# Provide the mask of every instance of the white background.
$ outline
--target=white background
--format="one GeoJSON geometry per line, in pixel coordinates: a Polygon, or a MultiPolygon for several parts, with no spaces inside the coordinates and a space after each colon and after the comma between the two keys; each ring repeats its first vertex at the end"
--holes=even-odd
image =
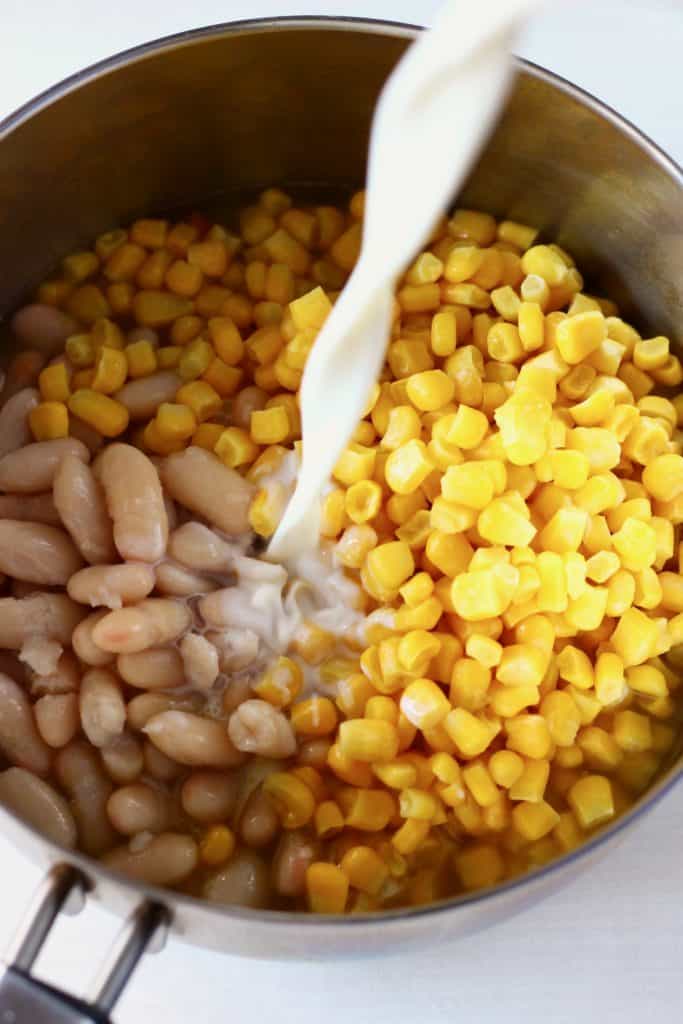
{"type": "MultiPolygon", "coordinates": [[[[470,1024],[624,1024],[649,1019],[671,1024],[679,1018],[683,995],[680,943],[682,937],[683,787],[679,786],[602,864],[537,907],[475,938],[387,960],[306,965],[248,961],[199,951],[173,940],[161,956],[147,958],[116,1012],[120,1024],[162,1021],[175,1024],[192,1019],[208,1024],[247,1020],[337,1024],[356,1020],[364,1024],[458,1022],[470,1024]]],[[[0,0],[3,15],[0,72],[0,117],[67,74],[125,47],[179,30],[234,19],[283,14],[345,14],[427,23],[439,4],[433,0],[247,0],[118,0],[114,4],[96,0],[0,0]]],[[[683,11],[679,0],[576,0],[547,10],[522,40],[518,52],[587,88],[635,122],[679,161],[683,161],[682,75],[683,11]]],[[[64,922],[41,961],[42,972],[53,981],[82,991],[117,928],[116,920],[91,907],[81,917],[64,922]]],[[[0,839],[0,947],[7,940],[38,880],[38,873],[0,839]]]]}

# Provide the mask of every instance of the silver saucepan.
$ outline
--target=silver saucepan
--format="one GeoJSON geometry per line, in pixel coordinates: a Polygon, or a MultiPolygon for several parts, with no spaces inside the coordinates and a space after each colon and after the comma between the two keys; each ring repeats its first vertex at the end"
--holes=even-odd
{"type": "MultiPolygon", "coordinates": [[[[0,310],[9,311],[62,256],[104,230],[148,212],[229,203],[270,184],[334,195],[349,191],[363,180],[369,123],[380,86],[418,29],[362,19],[294,19],[241,22],[190,32],[133,49],[74,76],[40,96],[0,125],[0,310]]],[[[667,771],[632,810],[571,854],[495,889],[412,910],[333,918],[215,906],[190,897],[127,881],[80,854],[58,848],[7,811],[0,809],[0,827],[28,856],[51,867],[33,917],[17,942],[0,985],[0,1020],[15,1021],[104,1021],[141,953],[169,926],[192,943],[246,956],[309,958],[391,950],[472,932],[536,900],[584,869],[665,793],[683,773],[680,746],[667,771]],[[129,918],[110,970],[91,1005],[71,999],[31,978],[29,970],[54,919],[81,892],[129,918]]],[[[499,124],[462,195],[462,203],[540,227],[573,252],[598,287],[640,323],[683,343],[683,175],[670,159],[611,110],[545,70],[519,60],[513,91],[499,124]]]]}

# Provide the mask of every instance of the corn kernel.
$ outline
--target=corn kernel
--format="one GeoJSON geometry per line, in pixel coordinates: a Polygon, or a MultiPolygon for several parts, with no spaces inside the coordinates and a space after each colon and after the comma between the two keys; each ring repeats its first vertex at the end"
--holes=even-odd
{"type": "Polygon", "coordinates": [[[361,480],[351,485],[345,493],[344,505],[346,513],[351,521],[357,524],[362,524],[375,517],[380,510],[382,498],[382,490],[379,484],[370,480],[361,480]]]}
{"type": "Polygon", "coordinates": [[[215,453],[225,465],[231,468],[235,468],[254,461],[258,453],[258,448],[254,443],[247,432],[237,427],[227,427],[222,433],[214,448],[215,453]]]}
{"type": "Polygon", "coordinates": [[[622,750],[627,753],[635,753],[649,750],[652,746],[652,731],[650,718],[631,710],[622,710],[615,713],[613,732],[615,741],[622,750]]]}
{"type": "Polygon", "coordinates": [[[347,875],[350,885],[362,892],[378,895],[389,875],[389,869],[381,858],[372,848],[365,846],[355,846],[346,852],[340,863],[341,870],[347,875]]]}
{"type": "Polygon", "coordinates": [[[220,395],[207,383],[203,381],[194,381],[182,386],[176,394],[176,401],[190,408],[199,424],[219,412],[222,407],[222,401],[220,395]]]}
{"type": "Polygon", "coordinates": [[[183,349],[179,346],[163,346],[157,350],[157,365],[160,370],[175,369],[178,365],[183,349]]]}
{"type": "Polygon", "coordinates": [[[314,862],[306,868],[306,889],[309,908],[314,913],[340,914],[344,912],[348,897],[349,879],[342,869],[333,864],[322,862],[314,862]]]}
{"type": "Polygon", "coordinates": [[[517,780],[509,788],[509,798],[516,801],[525,801],[531,803],[537,803],[542,801],[548,781],[550,772],[550,762],[545,759],[527,761],[524,765],[523,769],[517,780]]]}
{"type": "Polygon", "coordinates": [[[518,833],[525,839],[529,841],[538,840],[553,830],[560,820],[559,814],[544,800],[536,802],[521,802],[514,807],[512,813],[513,824],[518,833]]]}
{"type": "Polygon", "coordinates": [[[40,373],[38,379],[38,385],[43,402],[66,402],[70,395],[69,373],[64,363],[57,363],[43,369],[40,373]]]}
{"type": "Polygon", "coordinates": [[[467,655],[487,668],[493,668],[500,664],[503,654],[503,647],[495,640],[489,637],[477,634],[473,634],[467,639],[465,648],[467,655]]]}
{"type": "Polygon", "coordinates": [[[309,822],[313,816],[315,808],[315,799],[309,787],[302,781],[290,772],[273,772],[267,776],[263,783],[263,791],[272,802],[277,812],[283,827],[287,829],[300,828],[309,822]]]}
{"type": "Polygon", "coordinates": [[[124,353],[127,364],[129,377],[136,379],[152,374],[157,368],[157,360],[156,351],[152,344],[146,340],[141,340],[126,346],[124,353]]]}
{"type": "Polygon", "coordinates": [[[93,365],[95,356],[94,346],[91,338],[89,334],[75,334],[66,339],[65,346],[65,353],[70,362],[75,366],[80,369],[89,367],[93,365]]]}
{"type": "Polygon", "coordinates": [[[444,721],[446,731],[455,744],[462,755],[466,757],[475,757],[483,753],[492,741],[498,731],[492,723],[477,717],[464,708],[456,708],[449,712],[444,721]]]}
{"type": "Polygon", "coordinates": [[[634,693],[649,698],[655,698],[666,697],[668,690],[666,678],[663,672],[654,666],[649,665],[628,666],[626,676],[628,685],[634,693]]]}
{"type": "Polygon", "coordinates": [[[333,476],[341,483],[347,486],[362,480],[371,479],[374,468],[376,456],[376,450],[353,442],[347,447],[339,458],[333,470],[333,476]]]}
{"type": "Polygon", "coordinates": [[[522,757],[513,751],[507,750],[498,750],[490,758],[488,764],[489,771],[494,782],[499,786],[508,789],[520,779],[525,769],[525,763],[522,757]]]}
{"type": "Polygon", "coordinates": [[[79,389],[72,394],[68,402],[69,411],[78,418],[82,420],[105,437],[115,437],[124,432],[128,426],[129,420],[129,414],[127,408],[119,402],[107,396],[88,389],[79,389]]]}
{"type": "Polygon", "coordinates": [[[250,433],[253,443],[261,445],[269,445],[281,443],[288,437],[290,428],[289,421],[285,408],[280,405],[265,409],[252,411],[250,421],[250,433]]]}
{"type": "Polygon", "coordinates": [[[37,441],[47,441],[67,437],[69,432],[69,418],[67,406],[63,402],[51,401],[46,401],[40,403],[30,410],[28,417],[28,422],[32,436],[37,441]]]}
{"type": "Polygon", "coordinates": [[[634,572],[638,572],[652,565],[656,558],[657,537],[654,530],[648,524],[629,516],[623,524],[619,531],[613,535],[612,542],[624,568],[634,572]]]}
{"type": "Polygon", "coordinates": [[[645,371],[652,371],[660,368],[666,364],[669,357],[669,339],[660,335],[649,339],[637,341],[634,346],[632,355],[634,365],[639,369],[645,371]]]}
{"type": "Polygon", "coordinates": [[[199,845],[200,858],[203,863],[209,866],[215,866],[225,863],[233,855],[236,845],[236,839],[231,829],[224,825],[214,825],[208,829],[202,838],[199,845]]]}
{"type": "Polygon", "coordinates": [[[547,758],[551,748],[551,738],[548,726],[544,718],[538,714],[526,714],[508,720],[505,726],[508,738],[507,743],[508,748],[530,758],[547,758]]]}
{"type": "Polygon", "coordinates": [[[188,440],[196,430],[197,422],[193,412],[187,405],[167,403],[162,403],[158,408],[155,419],[160,436],[165,440],[174,441],[188,440]]]}
{"type": "Polygon", "coordinates": [[[262,699],[267,701],[277,707],[286,707],[294,700],[301,690],[303,683],[303,674],[299,665],[288,657],[279,656],[252,686],[255,693],[262,699]]]}
{"type": "Polygon", "coordinates": [[[536,245],[529,248],[522,257],[522,268],[525,274],[540,276],[549,286],[556,286],[562,284],[567,274],[567,267],[564,261],[551,247],[544,245],[536,245]]]}
{"type": "Polygon", "coordinates": [[[611,786],[608,779],[600,775],[587,775],[577,781],[570,789],[567,795],[567,799],[582,828],[587,829],[595,827],[604,823],[614,816],[615,809],[611,786]]]}
{"type": "Polygon", "coordinates": [[[671,453],[657,456],[644,467],[642,475],[642,481],[650,494],[657,500],[666,502],[671,501],[683,491],[683,456],[671,453]]]}
{"type": "Polygon", "coordinates": [[[509,605],[519,580],[519,572],[515,567],[501,564],[488,571],[464,572],[453,581],[450,592],[454,608],[460,617],[471,622],[477,622],[501,615],[509,605]]]}
{"type": "Polygon", "coordinates": [[[464,889],[470,891],[494,885],[504,877],[505,869],[504,861],[500,851],[492,844],[477,844],[457,853],[454,858],[454,866],[464,889]]]}
{"type": "Polygon", "coordinates": [[[418,849],[423,843],[427,837],[431,826],[431,822],[415,819],[407,819],[404,823],[393,835],[391,841],[393,846],[398,853],[406,856],[418,849]]]}
{"type": "Polygon", "coordinates": [[[444,310],[434,314],[432,320],[430,338],[431,349],[435,356],[442,358],[448,357],[455,351],[457,342],[457,318],[452,310],[444,310]]]}
{"type": "Polygon", "coordinates": [[[401,711],[408,720],[419,729],[430,728],[442,722],[451,710],[450,703],[440,687],[429,679],[423,678],[410,683],[405,689],[401,697],[400,704],[401,711]]]}
{"type": "Polygon", "coordinates": [[[393,760],[398,752],[399,739],[395,725],[387,721],[375,719],[369,720],[360,718],[342,722],[339,728],[338,741],[341,753],[350,759],[366,762],[387,762],[393,760]]]}
{"type": "MultiPolygon", "coordinates": [[[[243,372],[241,368],[227,365],[221,358],[213,357],[202,375],[202,380],[207,384],[222,398],[231,397],[236,393],[242,380],[243,372]]],[[[159,350],[158,356],[161,365],[161,355],[164,350],[159,350]]]]}
{"type": "Polygon", "coordinates": [[[497,236],[500,240],[511,243],[522,250],[526,250],[531,247],[538,233],[537,229],[527,225],[512,221],[504,220],[499,223],[497,229],[497,236]]]}
{"type": "Polygon", "coordinates": [[[498,801],[500,793],[484,762],[478,761],[469,764],[462,769],[462,776],[466,786],[478,805],[482,807],[489,807],[498,801]]]}
{"type": "Polygon", "coordinates": [[[316,807],[314,815],[314,825],[317,836],[322,839],[332,836],[342,831],[344,827],[344,816],[336,803],[331,800],[325,800],[316,807]]]}
{"type": "MultiPolygon", "coordinates": [[[[361,831],[381,832],[394,817],[396,813],[396,805],[394,797],[388,791],[365,788],[357,788],[347,794],[346,807],[342,805],[346,812],[346,825],[350,828],[357,829],[361,831]]],[[[344,794],[339,795],[340,801],[344,794]]]]}

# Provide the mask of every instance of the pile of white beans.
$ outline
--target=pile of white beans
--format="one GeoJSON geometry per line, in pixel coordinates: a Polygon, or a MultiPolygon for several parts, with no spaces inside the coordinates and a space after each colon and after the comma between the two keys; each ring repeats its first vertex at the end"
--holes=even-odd
{"type": "MultiPolygon", "coordinates": [[[[281,833],[278,816],[259,788],[264,777],[298,749],[292,726],[284,712],[252,696],[250,684],[276,652],[285,650],[304,613],[342,632],[357,628],[362,617],[350,610],[355,585],[320,562],[305,587],[290,585],[285,569],[247,556],[252,536],[247,517],[253,486],[207,451],[193,446],[162,459],[153,459],[127,443],[106,444],[95,435],[32,443],[26,418],[40,398],[34,387],[17,388],[9,374],[0,414],[0,569],[5,596],[0,597],[0,754],[10,766],[0,773],[0,800],[46,835],[66,847],[75,847],[144,882],[182,887],[215,901],[263,907],[300,891],[305,868],[315,854],[309,839],[296,832],[286,833],[269,864],[259,853],[281,833]],[[240,842],[239,852],[217,871],[200,868],[197,838],[206,825],[231,822],[240,842]]],[[[131,416],[158,403],[160,373],[129,386],[131,416]]],[[[50,319],[43,308],[40,332],[50,319]]],[[[298,758],[306,762],[306,743],[298,758]]]]}

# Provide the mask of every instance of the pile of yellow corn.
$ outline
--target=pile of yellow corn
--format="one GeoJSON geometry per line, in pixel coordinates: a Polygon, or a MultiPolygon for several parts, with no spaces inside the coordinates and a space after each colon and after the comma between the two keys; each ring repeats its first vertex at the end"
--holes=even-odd
{"type": "MultiPolygon", "coordinates": [[[[336,640],[315,627],[254,684],[255,695],[287,711],[300,743],[298,757],[263,783],[286,829],[307,829],[320,852],[306,872],[307,901],[312,911],[343,912],[422,903],[514,876],[571,849],[627,807],[649,784],[674,741],[678,669],[683,662],[683,583],[677,526],[683,521],[683,395],[676,394],[683,372],[665,337],[642,338],[610,301],[588,295],[570,255],[555,244],[536,244],[535,229],[461,208],[441,223],[398,287],[386,365],[354,436],[335,468],[333,488],[324,500],[322,535],[335,543],[337,559],[363,587],[367,612],[386,607],[385,626],[373,625],[365,647],[346,659],[332,655],[336,640]],[[302,685],[301,660],[315,666],[338,695],[296,700],[302,685]]],[[[94,248],[64,259],[61,275],[38,288],[38,301],[59,306],[83,326],[66,343],[65,357],[40,373],[41,404],[30,414],[36,440],[66,436],[75,417],[110,439],[127,432],[133,443],[158,456],[198,444],[260,484],[301,436],[296,394],[310,348],[357,256],[362,226],[363,194],[354,195],[348,212],[329,206],[298,208],[279,189],[270,189],[240,214],[238,234],[198,217],[173,225],[164,220],[141,220],[97,238],[94,248]],[[116,396],[127,383],[163,370],[178,373],[178,392],[145,422],[129,425],[128,409],[116,396]]],[[[286,500],[280,488],[263,484],[252,503],[250,524],[264,538],[273,534],[286,500]]],[[[205,864],[231,857],[236,843],[229,829],[216,825],[201,843],[205,864]]]]}

